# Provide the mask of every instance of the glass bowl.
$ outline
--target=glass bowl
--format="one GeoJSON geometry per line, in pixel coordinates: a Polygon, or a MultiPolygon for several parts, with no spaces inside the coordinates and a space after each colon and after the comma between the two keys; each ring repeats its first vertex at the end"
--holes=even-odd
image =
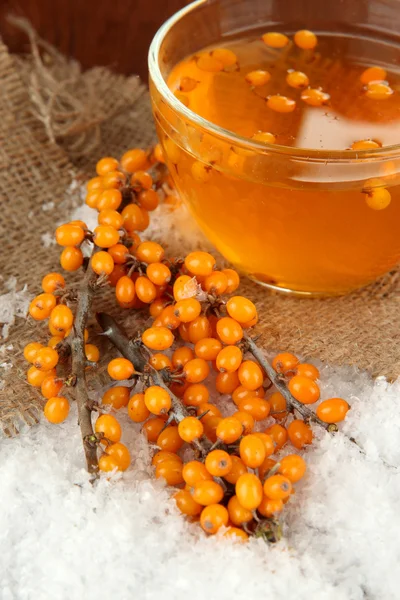
{"type": "Polygon", "coordinates": [[[397,0],[377,1],[354,0],[339,3],[335,0],[303,0],[300,11],[298,0],[200,0],[181,10],[161,27],[151,45],[149,55],[150,91],[157,132],[173,179],[179,193],[202,229],[213,244],[236,268],[267,287],[289,293],[319,296],[344,294],[366,285],[394,267],[400,258],[400,144],[372,150],[353,151],[308,149],[258,143],[221,128],[191,111],[169,89],[166,81],[173,67],[186,56],[194,54],[204,47],[217,44],[221,46],[241,32],[255,36],[270,30],[291,33],[306,27],[318,33],[335,31],[357,52],[357,40],[363,40],[363,48],[370,47],[372,65],[377,52],[381,61],[393,62],[393,49],[399,52],[397,34],[400,25],[397,0]],[[390,190],[391,202],[385,210],[371,210],[364,199],[373,189],[382,187],[390,190]],[[200,163],[195,177],[193,163],[200,163]]]}

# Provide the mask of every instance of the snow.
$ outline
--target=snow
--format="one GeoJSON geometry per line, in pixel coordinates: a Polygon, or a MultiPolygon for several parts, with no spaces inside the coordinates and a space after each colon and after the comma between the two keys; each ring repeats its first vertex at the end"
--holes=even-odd
{"type": "Polygon", "coordinates": [[[17,282],[16,278],[12,277],[6,282],[6,288],[10,291],[0,295],[0,327],[2,324],[0,339],[5,340],[8,336],[10,328],[15,321],[15,317],[25,317],[27,313],[31,297],[27,290],[27,286],[25,286],[19,291],[17,291],[17,282]]]}
{"type": "Polygon", "coordinates": [[[400,460],[400,417],[398,406],[400,383],[389,384],[381,378],[373,382],[367,376],[352,369],[323,367],[322,372],[322,397],[341,395],[349,399],[352,407],[343,429],[358,439],[366,454],[339,432],[335,437],[315,429],[316,440],[305,454],[308,470],[304,480],[296,485],[296,493],[284,511],[284,540],[272,547],[256,539],[244,545],[217,536],[209,538],[178,514],[168,490],[158,481],[151,480],[147,445],[135,426],[119,411],[124,433],[123,440],[130,448],[134,461],[134,467],[110,480],[104,477],[94,486],[90,485],[85,471],[75,411],[60,427],[44,423],[12,440],[3,440],[0,446],[0,479],[2,483],[2,510],[0,514],[0,545],[4,550],[0,567],[0,599],[5,600],[47,600],[51,598],[71,600],[97,596],[124,599],[209,600],[308,599],[324,600],[399,599],[397,569],[400,557],[398,498],[400,494],[400,480],[397,466],[400,460]]]}

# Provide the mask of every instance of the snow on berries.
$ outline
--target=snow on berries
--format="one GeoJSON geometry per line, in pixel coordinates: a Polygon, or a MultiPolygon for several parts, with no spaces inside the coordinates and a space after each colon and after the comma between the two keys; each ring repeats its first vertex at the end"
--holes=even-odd
{"type": "MultiPolygon", "coordinates": [[[[160,145],[151,152],[136,148],[126,152],[120,160],[104,156],[96,165],[96,176],[87,183],[86,205],[98,212],[98,224],[92,231],[80,220],[58,226],[54,235],[61,249],[60,265],[66,273],[83,269],[81,296],[67,282],[64,275],[55,271],[44,275],[41,292],[29,304],[29,318],[48,323],[48,342],[28,341],[23,354],[29,365],[27,382],[42,391],[45,419],[56,425],[68,418],[71,401],[77,401],[81,427],[86,415],[85,452],[92,452],[91,470],[110,474],[128,469],[135,458],[121,441],[122,431],[117,412],[126,411],[132,425],[139,425],[151,448],[153,472],[175,490],[171,494],[180,513],[195,520],[208,536],[219,533],[243,541],[256,534],[273,543],[280,538],[279,517],[301,479],[307,474],[306,447],[313,442],[313,428],[319,426],[332,431],[351,408],[343,398],[320,399],[319,370],[312,364],[302,362],[290,352],[281,352],[269,363],[251,336],[258,319],[257,306],[239,291],[240,277],[234,269],[219,267],[211,253],[195,250],[186,256],[170,258],[161,243],[140,239],[149,222],[149,215],[171,191],[163,192],[167,174],[160,145]],[[146,314],[145,324],[126,334],[111,316],[101,313],[96,316],[103,332],[119,351],[120,356],[101,356],[99,348],[90,341],[86,326],[90,313],[90,294],[100,296],[106,284],[114,289],[115,302],[122,316],[126,313],[146,314]],[[98,361],[105,362],[109,384],[96,401],[81,398],[86,372],[95,369],[98,361]]],[[[264,42],[274,48],[287,42],[267,33],[264,42]]],[[[296,43],[300,45],[316,43],[308,32],[301,32],[296,43]]],[[[301,86],[300,73],[292,73],[292,86],[301,86]]],[[[199,170],[198,179],[209,176],[199,170]]],[[[221,55],[217,61],[232,59],[221,55]]]]}

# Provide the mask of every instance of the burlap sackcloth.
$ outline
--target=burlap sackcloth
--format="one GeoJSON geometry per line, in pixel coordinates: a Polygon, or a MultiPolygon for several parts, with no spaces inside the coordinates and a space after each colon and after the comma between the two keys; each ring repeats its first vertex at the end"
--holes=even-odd
{"type": "MultiPolygon", "coordinates": [[[[0,40],[0,197],[1,204],[0,221],[1,250],[0,259],[0,294],[9,292],[11,276],[17,279],[16,290],[26,285],[32,295],[38,293],[41,278],[47,271],[57,269],[59,252],[56,246],[46,244],[46,237],[56,223],[68,218],[73,206],[81,201],[74,190],[87,175],[92,177],[96,159],[105,155],[119,156],[126,149],[137,145],[146,146],[155,139],[147,89],[134,77],[127,78],[113,73],[107,68],[94,68],[82,73],[77,63],[67,60],[46,44],[39,55],[33,32],[29,30],[34,49],[33,54],[22,58],[11,56],[0,40]]],[[[325,299],[300,299],[271,294],[249,281],[244,282],[242,288],[257,304],[261,318],[256,330],[262,334],[260,344],[274,350],[289,350],[308,358],[315,358],[334,364],[350,364],[369,371],[373,375],[385,375],[392,379],[400,374],[400,329],[398,325],[400,290],[400,268],[367,288],[345,297],[325,299]]],[[[40,339],[44,328],[17,316],[0,351],[0,424],[7,435],[17,432],[21,419],[29,424],[37,422],[38,410],[44,405],[40,394],[25,382],[26,366],[21,350],[29,340],[40,339]]]]}

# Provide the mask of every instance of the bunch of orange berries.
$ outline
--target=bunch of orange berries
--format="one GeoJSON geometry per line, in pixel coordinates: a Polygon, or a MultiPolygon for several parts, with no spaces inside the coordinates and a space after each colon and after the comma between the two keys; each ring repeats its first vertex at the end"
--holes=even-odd
{"type": "MultiPolygon", "coordinates": [[[[98,210],[98,225],[92,233],[82,221],[74,221],[56,228],[56,240],[62,247],[61,266],[69,272],[85,265],[82,244],[91,244],[94,250],[87,266],[101,279],[115,286],[118,304],[127,310],[147,307],[152,323],[133,341],[142,356],[144,366],[141,370],[127,357],[113,358],[106,367],[113,382],[102,398],[101,414],[93,425],[99,446],[105,448],[97,464],[103,472],[125,471],[131,463],[129,449],[121,443],[122,429],[113,413],[126,407],[131,421],[142,424],[142,432],[156,451],[152,460],[157,478],[163,477],[169,485],[180,489],[173,495],[180,512],[199,522],[206,533],[213,534],[225,526],[226,534],[245,538],[259,532],[272,540],[276,517],[294,492],[293,486],[304,476],[306,465],[302,457],[292,451],[281,457],[283,447],[289,444],[298,451],[312,442],[313,434],[309,423],[295,417],[283,394],[274,390],[262,367],[249,352],[246,340],[249,331],[258,321],[257,308],[251,300],[235,293],[240,283],[239,275],[232,268],[217,270],[214,256],[204,251],[191,252],[183,259],[167,260],[162,245],[151,241],[141,241],[136,232],[146,228],[149,212],[158,206],[160,181],[155,181],[147,170],[161,153],[158,146],[152,154],[138,149],[129,150],[121,159],[103,158],[97,164],[97,176],[89,182],[86,203],[98,210]]],[[[32,300],[28,313],[36,320],[48,320],[50,337],[47,347],[34,341],[25,347],[24,356],[31,364],[27,377],[29,384],[40,388],[45,400],[44,414],[51,423],[60,423],[68,417],[69,402],[61,392],[68,387],[71,378],[57,374],[56,368],[66,371],[69,358],[69,335],[73,331],[74,314],[69,305],[74,300],[61,273],[49,273],[42,281],[43,292],[32,300]]],[[[271,364],[294,399],[305,405],[316,403],[320,397],[318,369],[288,353],[280,353],[271,364]]],[[[349,406],[344,399],[334,398],[317,404],[316,414],[323,423],[336,423],[344,419],[349,406]]],[[[89,367],[93,367],[100,357],[99,349],[88,342],[88,333],[85,329],[85,352],[89,367]]]]}

